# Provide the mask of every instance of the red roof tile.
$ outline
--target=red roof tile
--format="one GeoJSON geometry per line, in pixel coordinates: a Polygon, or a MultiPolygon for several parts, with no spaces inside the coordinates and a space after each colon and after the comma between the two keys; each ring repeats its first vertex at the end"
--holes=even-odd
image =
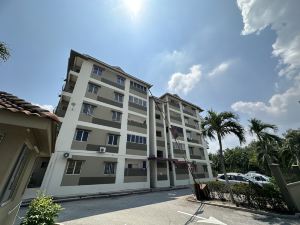
{"type": "Polygon", "coordinates": [[[59,122],[59,120],[57,116],[47,110],[43,109],[38,106],[32,104],[11,94],[4,92],[0,91],[0,110],[8,110],[12,112],[21,112],[29,116],[37,116],[41,117],[48,118],[57,122],[59,122]]]}

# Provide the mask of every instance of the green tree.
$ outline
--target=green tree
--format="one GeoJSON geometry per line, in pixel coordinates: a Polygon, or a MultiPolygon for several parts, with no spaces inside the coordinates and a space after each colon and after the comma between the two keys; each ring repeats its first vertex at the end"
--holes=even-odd
{"type": "Polygon", "coordinates": [[[283,142],[283,144],[281,150],[281,157],[283,160],[283,161],[287,167],[292,167],[293,164],[297,164],[300,170],[300,129],[295,130],[289,129],[284,135],[285,139],[283,142]]]}
{"type": "Polygon", "coordinates": [[[1,61],[5,61],[10,57],[10,53],[6,44],[5,43],[0,41],[0,61],[3,60],[1,61]]]}
{"type": "Polygon", "coordinates": [[[225,162],[223,153],[222,140],[225,136],[229,134],[233,134],[238,137],[238,138],[240,142],[241,143],[245,141],[244,128],[239,124],[238,120],[238,116],[231,112],[224,112],[218,113],[212,110],[208,110],[208,114],[204,119],[202,125],[203,132],[204,136],[205,136],[213,140],[217,139],[219,144],[219,153],[221,164],[222,169],[225,177],[226,183],[230,191],[230,197],[232,202],[234,202],[232,191],[229,183],[227,175],[225,166],[225,162]]]}
{"type": "Polygon", "coordinates": [[[259,159],[263,162],[266,162],[268,166],[272,164],[272,163],[276,158],[275,159],[276,154],[276,150],[277,144],[281,143],[281,138],[274,134],[270,133],[270,131],[277,131],[278,129],[276,125],[265,123],[260,120],[254,118],[250,120],[249,119],[250,125],[250,132],[252,135],[256,135],[257,139],[258,139],[257,148],[258,155],[259,159]]]}
{"type": "Polygon", "coordinates": [[[248,171],[249,165],[249,160],[248,153],[244,147],[236,147],[232,149],[227,149],[224,151],[225,165],[227,171],[242,173],[244,173],[248,171]]]}

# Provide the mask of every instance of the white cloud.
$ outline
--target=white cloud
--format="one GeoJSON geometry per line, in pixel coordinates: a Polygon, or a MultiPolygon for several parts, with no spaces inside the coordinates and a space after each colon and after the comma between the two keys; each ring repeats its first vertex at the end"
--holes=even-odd
{"type": "Polygon", "coordinates": [[[178,72],[177,72],[173,74],[168,82],[168,90],[172,92],[186,94],[191,91],[200,80],[200,79],[202,75],[201,66],[199,65],[194,65],[190,68],[190,72],[186,74],[185,74],[178,72]]]}
{"type": "Polygon", "coordinates": [[[213,69],[208,75],[211,76],[215,76],[221,74],[222,74],[228,70],[232,63],[231,61],[226,61],[228,62],[223,62],[213,69]]]}
{"type": "Polygon", "coordinates": [[[154,57],[154,63],[156,66],[159,65],[162,67],[169,67],[174,68],[178,70],[183,68],[190,63],[190,57],[188,53],[184,51],[178,50],[174,50],[172,51],[164,51],[158,54],[154,57]]]}
{"type": "Polygon", "coordinates": [[[54,108],[54,106],[45,104],[43,105],[35,103],[32,103],[32,105],[34,105],[38,106],[43,109],[45,109],[51,112],[53,112],[54,108]]]}
{"type": "Polygon", "coordinates": [[[243,35],[247,35],[256,32],[257,34],[268,26],[273,30],[274,30],[277,36],[275,43],[272,45],[273,49],[273,55],[280,58],[280,64],[284,67],[279,71],[279,75],[286,75],[290,76],[299,74],[300,64],[300,29],[299,16],[300,1],[282,0],[263,1],[259,0],[237,0],[238,7],[240,8],[244,24],[244,28],[242,32],[243,35]]]}
{"type": "Polygon", "coordinates": [[[231,107],[234,111],[238,111],[249,115],[252,117],[257,117],[280,125],[287,126],[300,126],[300,121],[299,117],[300,113],[300,105],[298,102],[300,99],[300,82],[297,80],[295,85],[284,92],[283,93],[275,94],[269,99],[268,103],[266,103],[259,101],[245,102],[247,101],[238,101],[231,105],[231,107]]]}
{"type": "MultiPolygon", "coordinates": [[[[288,1],[274,0],[270,1],[246,0],[237,0],[238,7],[240,8],[244,24],[243,35],[247,35],[253,33],[259,34],[265,27],[270,27],[276,34],[276,40],[272,47],[273,49],[272,54],[279,59],[279,64],[278,68],[280,68],[279,75],[288,77],[288,78],[293,80],[292,85],[284,92],[272,95],[267,103],[260,101],[236,101],[231,107],[233,110],[248,114],[278,125],[285,128],[300,126],[299,118],[300,112],[300,106],[298,102],[300,98],[300,32],[299,13],[300,1],[288,1]]],[[[277,85],[275,82],[275,87],[278,91],[277,85]]]]}

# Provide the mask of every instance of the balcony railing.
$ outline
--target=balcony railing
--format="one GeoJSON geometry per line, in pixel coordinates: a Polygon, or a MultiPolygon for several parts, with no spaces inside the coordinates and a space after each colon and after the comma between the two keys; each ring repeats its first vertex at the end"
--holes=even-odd
{"type": "Polygon", "coordinates": [[[125,168],[124,175],[125,176],[147,176],[147,169],[145,168],[125,168]]]}
{"type": "Polygon", "coordinates": [[[71,67],[71,70],[77,73],[79,73],[81,69],[81,67],[79,66],[75,66],[71,67]]]}
{"type": "Polygon", "coordinates": [[[192,112],[186,109],[183,109],[183,112],[189,115],[196,117],[196,113],[194,112],[192,112]]]}

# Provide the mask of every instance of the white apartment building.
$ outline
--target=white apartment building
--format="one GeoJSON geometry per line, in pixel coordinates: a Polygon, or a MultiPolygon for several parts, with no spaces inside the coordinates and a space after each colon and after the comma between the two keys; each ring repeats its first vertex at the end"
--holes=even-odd
{"type": "MultiPolygon", "coordinates": [[[[110,192],[131,189],[147,189],[151,187],[165,187],[192,184],[185,160],[194,161],[197,178],[205,180],[213,177],[207,153],[207,147],[200,130],[201,119],[199,115],[201,108],[185,101],[177,96],[168,93],[159,98],[149,96],[150,84],[126,73],[121,68],[109,65],[88,55],[82,54],[71,50],[65,83],[60,96],[60,100],[55,112],[62,123],[59,132],[56,143],[56,148],[44,173],[34,173],[33,177],[42,181],[40,188],[53,196],[67,196],[110,192]],[[177,139],[180,145],[175,145],[168,128],[172,126],[177,128],[179,135],[177,139]]],[[[38,165],[36,171],[40,170],[38,165]]]]}

